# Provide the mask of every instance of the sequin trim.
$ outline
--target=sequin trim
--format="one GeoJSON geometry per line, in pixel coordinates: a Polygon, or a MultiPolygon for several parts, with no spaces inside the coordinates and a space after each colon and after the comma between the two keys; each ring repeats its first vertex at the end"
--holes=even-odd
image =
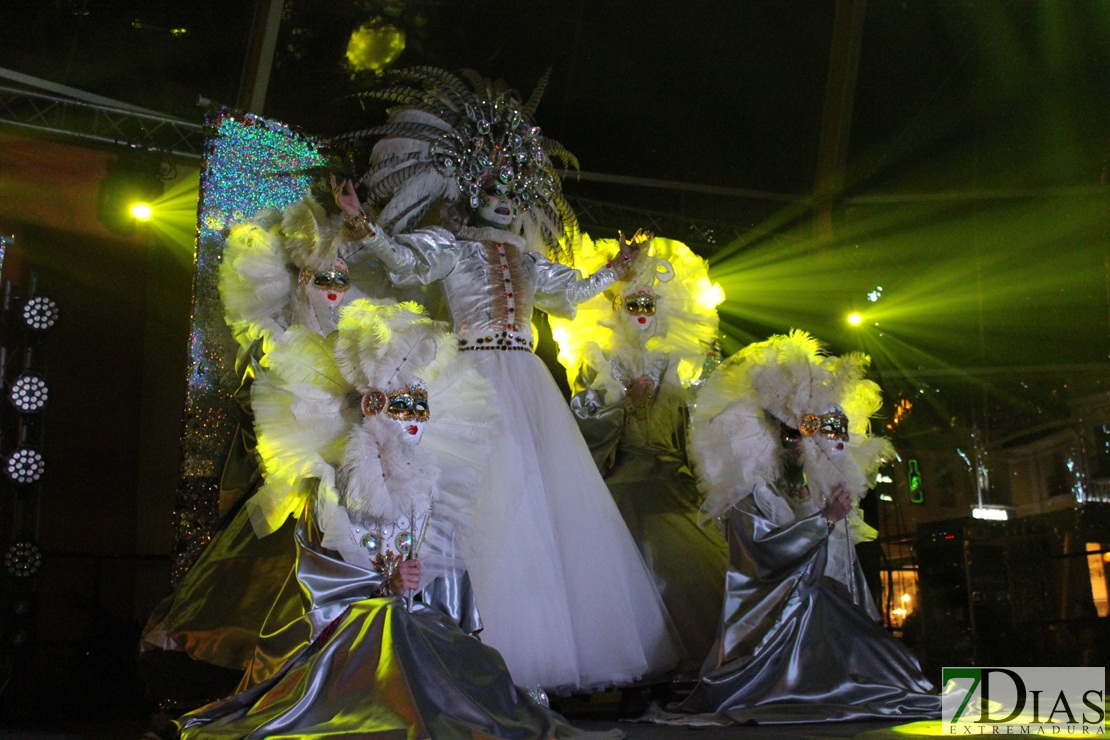
{"type": "Polygon", "coordinates": [[[533,342],[525,337],[519,336],[512,332],[505,331],[497,334],[474,338],[459,340],[459,351],[482,350],[502,350],[533,351],[533,342]]]}
{"type": "Polygon", "coordinates": [[[516,346],[499,346],[495,345],[493,346],[474,346],[460,347],[458,351],[475,351],[479,350],[510,351],[523,351],[532,352],[532,347],[516,346]]]}

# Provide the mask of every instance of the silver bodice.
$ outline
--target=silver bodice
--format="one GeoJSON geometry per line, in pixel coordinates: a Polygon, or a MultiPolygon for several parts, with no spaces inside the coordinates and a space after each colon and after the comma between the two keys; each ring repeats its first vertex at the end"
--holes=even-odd
{"type": "Polygon", "coordinates": [[[523,238],[510,232],[492,228],[463,228],[457,237],[444,229],[436,227],[396,236],[392,241],[378,236],[366,247],[387,266],[393,284],[404,287],[441,281],[446,302],[461,348],[532,349],[531,315],[534,307],[559,316],[572,316],[576,305],[598,294],[617,281],[615,270],[607,267],[584,279],[571,267],[552,262],[536,252],[526,251],[523,238]]]}

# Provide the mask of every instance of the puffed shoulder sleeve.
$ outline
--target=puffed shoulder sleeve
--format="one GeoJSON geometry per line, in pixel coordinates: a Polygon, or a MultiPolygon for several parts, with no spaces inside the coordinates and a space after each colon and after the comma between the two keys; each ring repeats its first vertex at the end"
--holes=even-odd
{"type": "Polygon", "coordinates": [[[556,316],[570,318],[574,316],[576,306],[599,294],[612,285],[617,282],[617,274],[612,268],[604,267],[588,277],[582,277],[578,271],[568,266],[553,262],[534,252],[529,252],[524,256],[534,262],[536,281],[535,305],[543,311],[556,316]]]}
{"type": "Polygon", "coordinates": [[[380,232],[349,244],[341,254],[348,263],[356,263],[373,257],[384,265],[392,283],[400,287],[411,287],[422,284],[428,284],[446,277],[455,267],[459,250],[457,241],[451,233],[439,226],[397,235],[392,237],[380,232]]]}

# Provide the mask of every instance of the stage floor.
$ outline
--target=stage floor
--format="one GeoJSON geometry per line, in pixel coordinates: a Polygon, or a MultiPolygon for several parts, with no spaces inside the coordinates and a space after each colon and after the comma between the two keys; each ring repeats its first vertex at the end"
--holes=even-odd
{"type": "MultiPolygon", "coordinates": [[[[627,688],[594,694],[554,698],[553,707],[575,727],[585,731],[600,732],[616,729],[632,740],[665,740],[671,738],[683,738],[699,740],[858,740],[902,740],[914,736],[942,736],[939,721],[927,722],[833,722],[786,725],[712,727],[690,727],[658,725],[618,719],[640,714],[651,700],[647,689],[627,688]]],[[[0,716],[0,740],[159,740],[153,729],[167,724],[164,715],[144,714],[136,708],[110,718],[103,710],[95,717],[75,718],[81,710],[61,705],[47,717],[46,712],[30,710],[14,722],[0,716]]]]}
{"type": "MultiPolygon", "coordinates": [[[[631,740],[665,740],[675,738],[699,740],[803,740],[819,739],[893,740],[907,737],[906,731],[918,728],[903,726],[902,731],[896,730],[897,724],[879,722],[865,723],[861,722],[763,726],[759,727],[687,728],[601,720],[570,720],[579,729],[594,731],[619,729],[631,740]]],[[[0,726],[0,740],[141,740],[150,727],[143,721],[122,722],[76,723],[60,720],[23,725],[22,729],[7,729],[0,726]]],[[[934,723],[933,734],[940,735],[939,723],[934,723]]]]}

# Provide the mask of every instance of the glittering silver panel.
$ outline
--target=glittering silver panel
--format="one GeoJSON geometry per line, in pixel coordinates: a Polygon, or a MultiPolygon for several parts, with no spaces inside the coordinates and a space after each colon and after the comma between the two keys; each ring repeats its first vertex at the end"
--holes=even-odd
{"type": "Polygon", "coordinates": [[[175,504],[175,538],[173,576],[176,584],[208,541],[219,514],[219,475],[241,413],[233,396],[239,384],[235,363],[237,348],[225,323],[223,308],[215,285],[225,237],[233,223],[246,220],[267,207],[280,208],[302,197],[311,179],[303,173],[324,163],[318,141],[281,123],[253,115],[212,108],[206,120],[209,131],[201,174],[191,330],[182,441],[182,466],[175,504]]]}

